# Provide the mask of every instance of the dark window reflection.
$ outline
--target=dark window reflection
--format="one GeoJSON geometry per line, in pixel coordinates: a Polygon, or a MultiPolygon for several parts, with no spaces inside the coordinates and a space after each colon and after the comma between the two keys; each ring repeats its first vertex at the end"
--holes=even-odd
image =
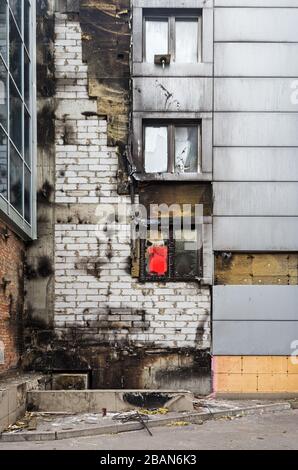
{"type": "Polygon", "coordinates": [[[24,51],[24,98],[26,103],[29,109],[30,97],[30,63],[29,58],[25,50],[24,51]]]}
{"type": "Polygon", "coordinates": [[[184,229],[180,231],[179,230],[175,231],[175,275],[180,278],[195,277],[198,272],[198,257],[199,253],[198,251],[199,247],[198,242],[198,235],[196,230],[184,229]]]}
{"type": "Polygon", "coordinates": [[[20,152],[22,152],[22,117],[23,113],[22,111],[23,107],[22,102],[14,85],[11,79],[10,82],[10,137],[20,152]]]}
{"type": "Polygon", "coordinates": [[[23,0],[9,0],[9,3],[12,11],[17,23],[21,30],[21,20],[22,8],[22,4],[23,0]]]}
{"type": "Polygon", "coordinates": [[[198,255],[198,251],[184,251],[184,242],[176,242],[175,249],[176,254],[175,259],[175,272],[176,276],[181,277],[193,277],[197,275],[198,255]]]}
{"type": "Polygon", "coordinates": [[[8,185],[7,176],[7,160],[8,140],[5,134],[1,128],[0,129],[0,195],[1,195],[7,199],[7,189],[8,185]]]}
{"type": "Polygon", "coordinates": [[[10,52],[10,71],[20,92],[22,92],[21,85],[22,87],[22,43],[21,38],[18,32],[14,21],[11,14],[10,16],[10,42],[9,46],[10,52]]]}
{"type": "Polygon", "coordinates": [[[24,0],[24,41],[28,51],[29,51],[30,47],[30,5],[28,0],[24,0]]]}
{"type": "Polygon", "coordinates": [[[1,59],[0,60],[0,121],[2,125],[6,130],[7,128],[7,72],[5,67],[1,59]]]}
{"type": "Polygon", "coordinates": [[[11,144],[10,147],[10,202],[15,209],[21,214],[23,213],[23,205],[22,201],[23,189],[23,162],[11,144]]]}
{"type": "Polygon", "coordinates": [[[25,167],[25,173],[24,177],[25,177],[24,198],[24,214],[25,220],[29,223],[31,223],[31,174],[29,170],[25,167]]]}
{"type": "Polygon", "coordinates": [[[6,62],[7,59],[7,7],[6,3],[2,0],[0,0],[0,51],[6,62]]]}
{"type": "Polygon", "coordinates": [[[29,167],[30,165],[31,154],[30,150],[31,150],[30,144],[31,140],[30,129],[30,117],[26,110],[25,109],[24,118],[24,158],[29,167]]]}

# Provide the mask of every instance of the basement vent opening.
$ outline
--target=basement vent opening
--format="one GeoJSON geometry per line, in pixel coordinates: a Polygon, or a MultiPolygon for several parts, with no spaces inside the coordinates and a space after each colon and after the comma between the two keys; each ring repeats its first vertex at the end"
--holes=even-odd
{"type": "Polygon", "coordinates": [[[68,372],[64,372],[58,371],[60,372],[53,371],[47,384],[46,389],[51,390],[86,390],[90,388],[90,376],[89,372],[83,371],[85,372],[72,372],[66,371],[68,372]]]}
{"type": "Polygon", "coordinates": [[[154,409],[162,407],[170,400],[171,396],[165,393],[153,392],[130,392],[123,395],[123,400],[129,404],[137,407],[149,409],[154,409]]]}

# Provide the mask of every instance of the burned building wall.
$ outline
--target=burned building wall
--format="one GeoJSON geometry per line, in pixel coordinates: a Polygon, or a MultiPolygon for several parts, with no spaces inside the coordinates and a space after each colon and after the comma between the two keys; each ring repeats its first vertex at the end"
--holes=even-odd
{"type": "MultiPolygon", "coordinates": [[[[40,134],[39,145],[40,178],[39,189],[39,238],[30,249],[28,257],[27,294],[28,335],[27,353],[24,357],[24,366],[41,370],[92,370],[92,386],[121,388],[182,387],[205,393],[210,392],[210,288],[197,282],[141,283],[131,275],[131,222],[134,215],[131,197],[126,184],[119,189],[129,136],[128,49],[130,41],[129,2],[95,2],[83,1],[78,10],[78,2],[65,2],[49,14],[49,21],[54,22],[54,34],[48,36],[54,57],[54,67],[41,62],[40,67],[52,81],[51,96],[39,95],[40,112],[48,115],[54,126],[46,143],[40,134]],[[121,210],[122,205],[128,209],[128,217],[122,219],[121,210]],[[112,209],[116,219],[112,222],[107,208],[112,209]],[[112,42],[111,49],[107,44],[106,29],[112,42]],[[99,22],[90,21],[93,15],[99,18],[99,22]]],[[[48,45],[40,44],[41,49],[47,49],[48,45]]]]}
{"type": "MultiPolygon", "coordinates": [[[[157,56],[151,64],[144,62],[143,11],[148,8],[149,0],[80,0],[38,0],[37,68],[38,72],[38,240],[28,245],[26,265],[26,307],[24,367],[45,371],[80,370],[91,371],[93,387],[127,388],[184,387],[206,394],[210,389],[210,288],[213,272],[211,261],[214,253],[213,324],[213,391],[226,393],[297,392],[297,367],[292,362],[289,337],[297,332],[297,316],[293,299],[297,293],[297,157],[296,108],[290,98],[292,79],[298,72],[293,59],[297,47],[296,8],[287,9],[282,0],[260,0],[257,8],[244,6],[255,2],[220,0],[151,0],[148,17],[161,6],[172,11],[191,8],[203,23],[200,60],[187,66],[171,63],[172,57],[157,56]],[[129,233],[135,214],[132,201],[175,193],[179,183],[185,182],[184,193],[188,193],[190,180],[204,190],[196,202],[205,204],[204,220],[206,228],[204,267],[209,275],[191,282],[139,282],[139,253],[135,246],[132,252],[129,233]],[[198,175],[174,174],[174,163],[169,174],[144,175],[142,120],[161,119],[168,118],[201,121],[202,164],[198,175]],[[123,219],[119,204],[128,207],[129,217],[123,219]],[[135,7],[136,21],[130,26],[132,17],[131,4],[135,7]],[[264,295],[267,301],[255,304],[264,295]],[[263,25],[260,30],[250,25],[263,25]],[[276,20],[284,27],[276,28],[276,20]],[[224,312],[223,305],[232,307],[224,312]]],[[[171,29],[176,21],[172,14],[171,29]]]]}

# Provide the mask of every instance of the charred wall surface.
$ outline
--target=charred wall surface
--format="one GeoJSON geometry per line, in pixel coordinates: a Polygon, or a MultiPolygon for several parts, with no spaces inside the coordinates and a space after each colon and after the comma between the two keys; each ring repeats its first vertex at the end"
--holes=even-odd
{"type": "Polygon", "coordinates": [[[56,96],[56,85],[54,51],[55,34],[54,29],[54,2],[44,0],[36,2],[37,12],[37,139],[37,199],[38,203],[37,212],[37,240],[29,243],[27,247],[25,276],[26,282],[26,294],[25,311],[26,321],[29,328],[28,335],[30,341],[31,331],[30,333],[31,322],[40,322],[46,326],[51,326],[53,322],[53,285],[54,251],[53,239],[54,235],[54,219],[55,207],[54,203],[55,167],[55,124],[56,96]]]}
{"type": "Polygon", "coordinates": [[[23,362],[24,367],[44,371],[91,370],[92,386],[101,388],[189,388],[201,393],[210,393],[210,288],[194,282],[141,283],[131,275],[132,259],[130,233],[134,213],[125,170],[125,164],[129,139],[129,72],[130,18],[129,1],[105,2],[84,1],[78,2],[39,2],[38,39],[39,122],[38,166],[38,240],[29,248],[26,270],[27,297],[26,301],[27,325],[27,347],[23,362]],[[120,205],[128,209],[128,217],[122,218],[120,205]],[[108,208],[112,209],[115,217],[112,221],[108,208]]]}

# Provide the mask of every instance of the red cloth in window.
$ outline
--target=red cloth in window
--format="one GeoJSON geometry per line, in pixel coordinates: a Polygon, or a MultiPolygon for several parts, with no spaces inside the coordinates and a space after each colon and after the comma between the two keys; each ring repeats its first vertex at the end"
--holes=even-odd
{"type": "Polygon", "coordinates": [[[153,246],[148,248],[149,260],[149,273],[152,274],[162,275],[166,274],[167,270],[167,266],[168,248],[164,246],[153,246]]]}

